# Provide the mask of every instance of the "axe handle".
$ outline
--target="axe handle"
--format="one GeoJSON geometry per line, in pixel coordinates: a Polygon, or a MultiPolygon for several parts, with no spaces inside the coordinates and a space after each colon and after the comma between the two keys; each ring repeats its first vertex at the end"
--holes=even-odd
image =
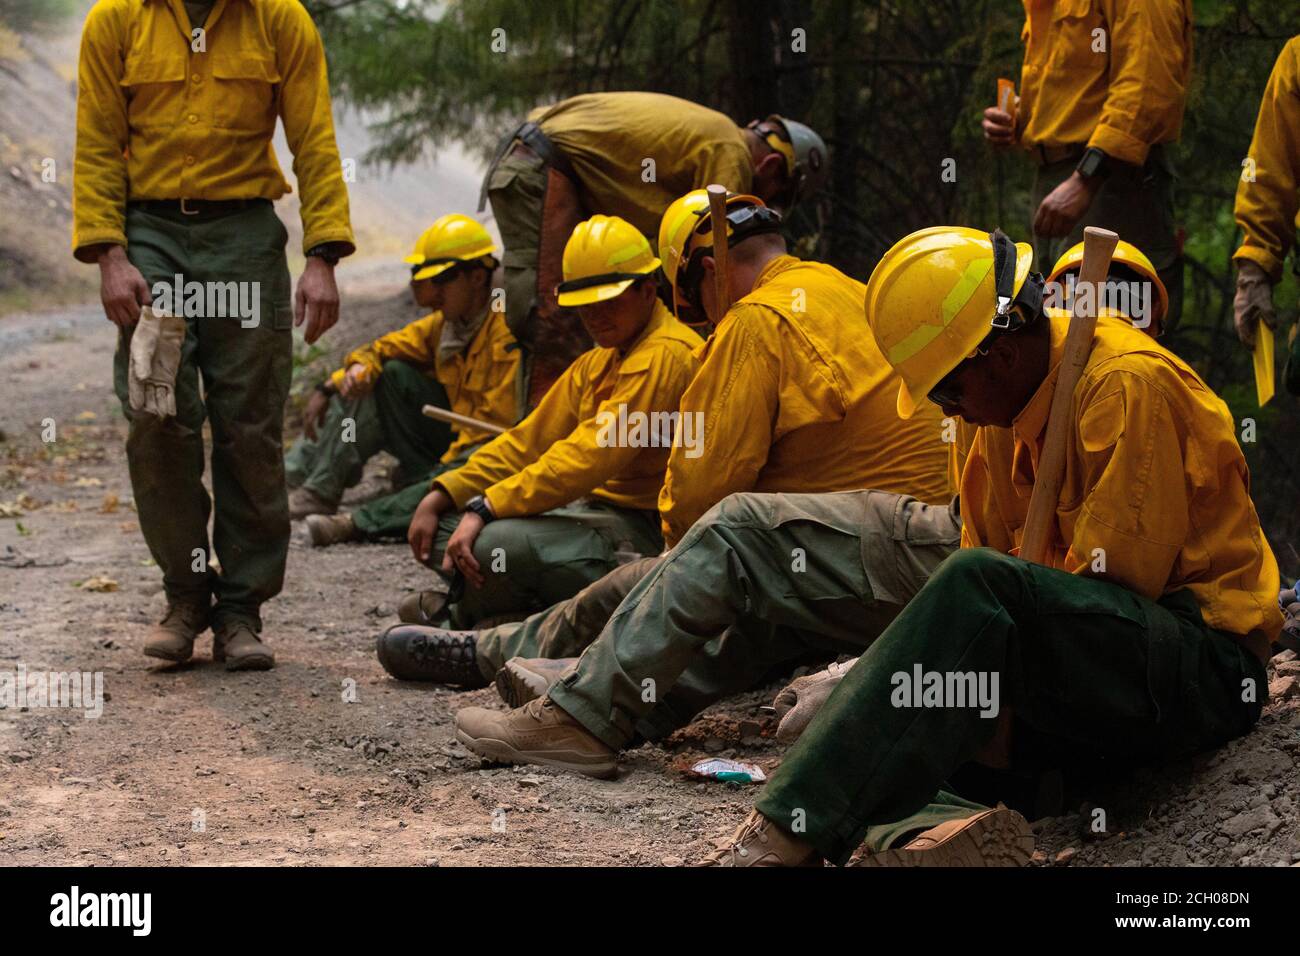
{"type": "Polygon", "coordinates": [[[1066,447],[1070,430],[1073,393],[1089,357],[1097,321],[1097,303],[1100,284],[1105,281],[1118,237],[1117,233],[1097,227],[1087,227],[1084,232],[1084,249],[1076,291],[1072,303],[1072,313],[1048,417],[1044,442],[1035,476],[1020,551],[1021,558],[1040,564],[1047,564],[1057,504],[1064,476],[1066,447]],[[1079,286],[1091,285],[1091,305],[1078,294],[1079,286]]]}
{"type": "Polygon", "coordinates": [[[713,236],[713,248],[715,293],[718,304],[715,322],[719,322],[731,306],[729,275],[729,242],[726,223],[726,204],[727,190],[723,185],[711,184],[706,187],[710,208],[710,217],[713,236]]]}
{"type": "Polygon", "coordinates": [[[506,427],[459,414],[433,405],[426,404],[422,408],[422,413],[427,417],[488,432],[492,434],[500,434],[506,431],[506,427]]]}

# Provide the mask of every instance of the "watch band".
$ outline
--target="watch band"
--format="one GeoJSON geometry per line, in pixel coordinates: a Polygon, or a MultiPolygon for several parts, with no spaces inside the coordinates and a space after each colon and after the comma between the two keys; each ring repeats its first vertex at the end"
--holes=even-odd
{"type": "Polygon", "coordinates": [[[1083,178],[1092,178],[1098,176],[1104,176],[1108,173],[1107,154],[1098,147],[1087,147],[1076,166],[1076,170],[1083,178]]]}
{"type": "Polygon", "coordinates": [[[484,495],[478,495],[466,502],[465,510],[472,512],[477,515],[486,523],[493,521],[496,517],[492,510],[490,505],[484,495]]]}
{"type": "Polygon", "coordinates": [[[335,266],[339,262],[340,257],[334,250],[333,246],[329,243],[324,243],[314,246],[305,253],[306,257],[317,257],[322,259],[331,266],[335,266]]]}

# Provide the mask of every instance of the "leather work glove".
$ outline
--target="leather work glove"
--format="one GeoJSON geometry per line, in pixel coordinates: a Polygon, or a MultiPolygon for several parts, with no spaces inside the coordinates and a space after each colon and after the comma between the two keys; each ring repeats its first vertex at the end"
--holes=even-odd
{"type": "Polygon", "coordinates": [[[1271,328],[1276,330],[1277,321],[1272,299],[1272,285],[1263,269],[1252,261],[1243,260],[1238,263],[1234,304],[1234,322],[1240,341],[1249,348],[1254,348],[1256,330],[1261,319],[1271,328]]]}
{"type": "Polygon", "coordinates": [[[150,306],[143,306],[131,340],[128,379],[128,396],[131,409],[164,418],[176,416],[175,385],[186,328],[185,319],[157,312],[150,306]]]}
{"type": "Polygon", "coordinates": [[[840,663],[832,663],[824,670],[797,678],[779,692],[774,701],[775,713],[779,721],[775,738],[782,743],[792,743],[799,737],[838,684],[858,659],[853,659],[840,663]]]}

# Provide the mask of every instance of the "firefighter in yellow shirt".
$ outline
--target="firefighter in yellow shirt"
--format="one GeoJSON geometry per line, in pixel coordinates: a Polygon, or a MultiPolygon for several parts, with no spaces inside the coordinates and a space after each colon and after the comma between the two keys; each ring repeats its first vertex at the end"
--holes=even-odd
{"type": "Polygon", "coordinates": [[[120,328],[114,385],[129,422],[127,454],[141,529],[163,577],[169,611],[145,639],[144,653],[170,662],[190,659],[195,638],[211,625],[215,657],[231,669],[266,669],[275,659],[261,639],[260,606],[282,587],[290,531],[282,447],[283,410],[292,375],[292,326],[305,324],[306,341],[313,342],[337,321],[339,304],[333,266],[354,249],[346,191],[332,123],[324,50],[310,16],[296,0],[219,0],[209,3],[174,0],[99,0],[86,17],[80,49],[75,160],[73,248],[76,259],[99,264],[104,312],[120,328]],[[277,120],[282,121],[301,193],[305,269],[293,294],[284,251],[287,235],[271,204],[290,190],[271,147],[277,120]],[[211,499],[203,484],[205,418],[213,434],[211,499]],[[137,324],[143,304],[171,315],[137,324]],[[210,542],[207,521],[215,502],[210,542]]]}
{"type": "Polygon", "coordinates": [[[1034,845],[1027,823],[1011,809],[981,807],[947,790],[945,782],[967,761],[997,758],[1013,769],[1051,767],[1078,760],[1139,764],[1183,757],[1221,745],[1251,730],[1266,700],[1269,645],[1281,630],[1277,567],[1248,494],[1249,477],[1229,411],[1188,365],[1130,324],[1101,320],[1070,407],[1066,461],[1048,566],[1017,558],[1068,323],[1064,314],[1043,314],[1041,278],[1030,273],[1031,247],[970,229],[937,226],[905,237],[879,262],[868,284],[867,314],[880,349],[902,377],[897,403],[905,415],[932,403],[980,427],[962,473],[962,544],[848,673],[783,761],[747,819],[710,861],[724,866],[842,863],[866,840],[868,865],[1025,864],[1034,845]]]}
{"type": "Polygon", "coordinates": [[[591,214],[615,215],[631,223],[653,242],[664,208],[687,191],[717,182],[736,192],[753,193],[784,209],[817,191],[827,175],[827,153],[821,138],[805,125],[774,115],[741,128],[723,114],[689,101],[654,92],[587,93],[532,111],[526,121],[508,133],[486,175],[480,205],[489,200],[503,241],[507,316],[511,330],[532,355],[531,396],[539,396],[572,359],[590,345],[578,322],[555,301],[554,288],[561,278],[561,253],[576,222],[591,214]]]}
{"type": "Polygon", "coordinates": [[[670,552],[638,569],[641,576],[574,667],[542,696],[506,714],[474,707],[457,715],[458,739],[481,756],[513,762],[549,764],[596,776],[613,775],[618,752],[639,733],[658,738],[719,697],[752,687],[767,671],[811,652],[859,648],[877,635],[957,542],[957,514],[949,506],[948,457],[957,429],[932,408],[906,422],[896,412],[897,377],[872,342],[862,314],[865,286],[828,266],[787,255],[778,215],[751,196],[730,196],[726,227],[731,234],[729,290],[736,304],[722,314],[713,283],[713,226],[703,190],[685,196],[666,211],[659,242],[678,305],[718,322],[703,351],[701,371],[681,399],[683,421],[698,415],[705,453],[694,458],[674,447],[659,504],[670,552]]]}
{"type": "Polygon", "coordinates": [[[333,514],[345,489],[359,480],[366,460],[382,449],[396,456],[406,486],[422,479],[424,488],[435,472],[462,465],[474,448],[491,438],[491,432],[432,420],[421,413],[429,403],[483,421],[509,426],[517,419],[514,390],[519,354],[500,311],[491,308],[491,278],[497,263],[493,242],[483,226],[465,216],[450,214],[439,219],[419,237],[409,262],[413,297],[432,313],[347,355],[342,366],[315,388],[304,413],[304,435],[285,456],[292,518],[306,517],[312,543],[319,546],[355,538],[403,534],[424,490],[384,497],[347,516],[333,514]]]}
{"type": "MultiPolygon", "coordinates": [[[[615,217],[596,216],[579,224],[566,246],[560,297],[578,312],[597,345],[570,366],[526,419],[478,449],[464,466],[437,476],[416,510],[407,535],[414,555],[422,563],[438,562],[452,583],[451,593],[420,592],[404,602],[420,604],[425,617],[467,624],[500,614],[529,613],[570,596],[626,559],[658,553],[664,547],[655,506],[674,433],[678,401],[696,372],[699,336],[676,319],[658,300],[654,276],[659,263],[646,239],[633,226],[615,217]]],[[[387,645],[400,653],[404,638],[399,629],[387,642],[380,638],[381,661],[387,645]]]]}
{"type": "MultiPolygon", "coordinates": [[[[1249,153],[1236,193],[1235,218],[1244,235],[1242,244],[1232,257],[1237,269],[1237,289],[1234,304],[1235,324],[1240,340],[1252,349],[1260,320],[1275,329],[1277,322],[1271,290],[1281,279],[1284,260],[1294,247],[1300,201],[1300,37],[1294,37],[1286,43],[1276,62],[1264,92],[1249,153]]],[[[1300,324],[1293,326],[1290,333],[1291,351],[1285,374],[1286,388],[1293,394],[1300,395],[1300,338],[1296,337],[1300,324]]]]}
{"type": "Polygon", "coordinates": [[[1031,197],[1036,257],[1043,263],[1054,261],[1068,246],[1080,241],[1086,225],[1105,226],[1140,247],[1154,262],[1171,298],[1165,328],[1174,329],[1182,312],[1182,259],[1173,206],[1173,175],[1165,146],[1178,139],[1192,66],[1192,0],[1023,0],[1026,16],[1023,37],[1026,47],[1015,114],[994,106],[984,111],[983,128],[986,139],[995,146],[1020,146],[1038,166],[1031,197]]]}

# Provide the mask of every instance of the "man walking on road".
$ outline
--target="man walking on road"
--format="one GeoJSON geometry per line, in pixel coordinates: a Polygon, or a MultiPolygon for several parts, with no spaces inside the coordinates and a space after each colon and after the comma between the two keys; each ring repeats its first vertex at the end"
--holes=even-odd
{"type": "Polygon", "coordinates": [[[332,120],[323,46],[309,15],[296,0],[100,0],[86,17],[80,53],[74,200],[73,254],[81,261],[99,263],[104,312],[120,328],[114,385],[129,423],[127,455],[140,526],[164,578],[169,610],[145,640],[144,654],[173,662],[189,660],[196,637],[211,625],[215,657],[232,670],[271,668],[275,657],[261,639],[260,607],[282,588],[290,530],[281,441],[284,405],[291,379],[292,326],[303,326],[309,344],[336,323],[339,305],[333,265],[355,249],[332,120]],[[271,202],[290,191],[271,146],[277,118],[282,119],[300,189],[306,266],[293,298],[284,250],[288,235],[271,202]],[[216,508],[211,544],[207,528],[212,503],[203,484],[205,418],[213,431],[212,482],[216,508]]]}

